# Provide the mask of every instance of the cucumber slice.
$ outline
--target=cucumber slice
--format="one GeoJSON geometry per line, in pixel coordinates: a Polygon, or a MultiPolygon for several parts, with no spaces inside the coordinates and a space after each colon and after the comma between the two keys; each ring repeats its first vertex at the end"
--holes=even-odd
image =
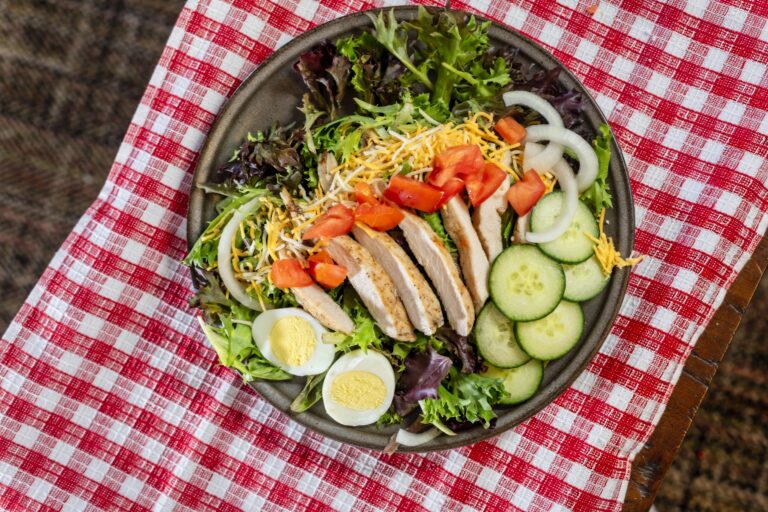
{"type": "MultiPolygon", "coordinates": [[[[538,244],[544,253],[560,262],[572,264],[587,260],[593,253],[594,243],[583,233],[587,232],[596,238],[600,235],[598,225],[591,211],[583,202],[579,201],[573,221],[565,233],[558,238],[550,242],[538,244]]],[[[543,197],[533,209],[531,215],[530,227],[533,232],[542,231],[550,227],[558,216],[564,199],[563,192],[553,192],[543,197]]]]}
{"type": "Polygon", "coordinates": [[[593,256],[583,262],[575,265],[563,265],[566,282],[566,286],[564,294],[564,299],[580,302],[588,300],[598,295],[606,286],[611,278],[605,275],[596,257],[593,256]]]}
{"type": "Polygon", "coordinates": [[[577,303],[564,300],[550,314],[536,321],[516,323],[515,331],[520,347],[533,358],[545,361],[559,358],[568,352],[580,341],[584,328],[584,316],[581,306],[577,303]]]}
{"type": "Polygon", "coordinates": [[[514,334],[514,324],[496,308],[492,302],[488,302],[481,310],[476,321],[473,334],[479,352],[488,363],[500,368],[513,368],[523,365],[532,358],[519,347],[514,334]]]}
{"type": "Polygon", "coordinates": [[[561,265],[541,252],[536,245],[513,245],[502,252],[494,262],[489,275],[490,296],[499,311],[513,321],[529,321],[541,318],[553,311],[561,299],[565,288],[565,279],[561,265]]]}
{"type": "Polygon", "coordinates": [[[503,369],[488,365],[487,369],[483,374],[485,376],[502,379],[505,390],[509,393],[509,397],[499,402],[506,405],[518,404],[525,401],[532,397],[540,387],[543,378],[544,366],[541,361],[533,359],[527,363],[516,368],[503,369]]]}

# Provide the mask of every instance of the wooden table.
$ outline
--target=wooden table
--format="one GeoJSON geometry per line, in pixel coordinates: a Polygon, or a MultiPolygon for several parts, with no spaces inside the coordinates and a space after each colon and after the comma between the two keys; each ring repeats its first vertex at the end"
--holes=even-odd
{"type": "Polygon", "coordinates": [[[730,343],[741,321],[745,309],[748,305],[768,263],[768,239],[764,238],[751,258],[728,291],[722,304],[705,330],[685,365],[679,381],[671,396],[670,401],[655,431],[635,460],[623,510],[627,512],[646,511],[651,507],[663,479],[673,461],[730,343]]]}

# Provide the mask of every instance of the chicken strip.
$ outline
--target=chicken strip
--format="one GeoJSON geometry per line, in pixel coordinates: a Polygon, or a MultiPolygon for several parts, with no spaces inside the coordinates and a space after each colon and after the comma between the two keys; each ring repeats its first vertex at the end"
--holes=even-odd
{"type": "Polygon", "coordinates": [[[475,309],[480,309],[489,296],[488,285],[488,277],[490,269],[490,264],[472,224],[466,203],[459,196],[455,196],[443,206],[441,211],[444,224],[447,232],[457,246],[463,277],[474,303],[475,309]]]}
{"type": "Polygon", "coordinates": [[[353,229],[353,233],[356,239],[381,265],[392,280],[412,324],[420,331],[428,335],[434,334],[444,321],[440,304],[437,298],[424,277],[410,258],[398,243],[385,233],[373,230],[358,224],[353,229]]]}
{"type": "Polygon", "coordinates": [[[505,180],[491,196],[473,210],[472,219],[475,230],[490,263],[501,253],[503,249],[501,217],[508,207],[508,202],[506,198],[506,194],[510,187],[510,180],[505,180]]]}
{"type": "Polygon", "coordinates": [[[404,307],[397,294],[395,286],[392,280],[382,267],[367,250],[348,236],[339,236],[330,239],[327,248],[335,262],[347,269],[349,282],[356,291],[376,322],[385,334],[395,339],[405,341],[412,341],[416,339],[415,334],[404,307]]]}
{"type": "Polygon", "coordinates": [[[399,225],[411,250],[418,261],[425,270],[442,302],[450,325],[459,335],[466,336],[470,334],[475,318],[475,312],[469,292],[460,277],[459,272],[448,250],[426,221],[414,214],[403,211],[405,216],[399,225]]]}
{"type": "Polygon", "coordinates": [[[337,331],[349,334],[353,331],[355,324],[347,314],[322,288],[315,284],[309,286],[290,289],[297,301],[305,310],[322,324],[330,330],[337,331]]]}

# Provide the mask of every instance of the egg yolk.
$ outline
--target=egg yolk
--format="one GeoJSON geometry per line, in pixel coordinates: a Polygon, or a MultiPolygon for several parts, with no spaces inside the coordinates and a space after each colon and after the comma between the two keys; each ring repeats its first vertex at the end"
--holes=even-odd
{"type": "Polygon", "coordinates": [[[333,380],[330,391],[332,399],[339,404],[353,410],[362,411],[374,409],[380,406],[384,403],[387,392],[386,387],[382,379],[373,373],[365,371],[350,371],[340,375],[333,380]]]}
{"type": "Polygon", "coordinates": [[[307,320],[296,316],[287,316],[276,321],[270,331],[269,340],[272,351],[277,358],[287,365],[297,367],[307,363],[315,349],[316,339],[313,329],[307,320]]]}

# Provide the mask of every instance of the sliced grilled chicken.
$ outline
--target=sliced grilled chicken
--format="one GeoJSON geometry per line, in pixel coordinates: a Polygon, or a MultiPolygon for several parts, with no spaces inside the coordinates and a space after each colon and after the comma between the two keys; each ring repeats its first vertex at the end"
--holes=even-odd
{"type": "Polygon", "coordinates": [[[340,236],[330,239],[327,248],[335,262],[347,269],[347,277],[376,322],[385,334],[395,339],[405,341],[412,341],[416,339],[413,328],[409,320],[405,309],[397,294],[395,286],[392,280],[379,263],[365,248],[348,236],[340,236]]]}
{"type": "Polygon", "coordinates": [[[409,318],[414,327],[425,334],[430,335],[436,332],[437,328],[443,325],[443,317],[440,303],[424,277],[410,258],[399,244],[387,234],[358,225],[353,228],[353,233],[356,239],[381,265],[392,280],[409,318]]]}
{"type": "Polygon", "coordinates": [[[322,324],[331,330],[350,334],[354,328],[354,323],[344,310],[318,285],[313,284],[309,286],[290,289],[297,301],[305,310],[322,324]]]}
{"type": "Polygon", "coordinates": [[[318,159],[318,177],[320,185],[324,192],[328,190],[333,178],[331,171],[338,166],[338,164],[333,153],[327,152],[320,155],[318,159]]]}
{"type": "Polygon", "coordinates": [[[475,208],[472,214],[472,222],[481,244],[490,263],[501,253],[503,249],[501,216],[506,210],[508,206],[508,202],[506,198],[506,194],[510,186],[509,180],[504,180],[497,190],[485,201],[475,208]]]}
{"type": "Polygon", "coordinates": [[[490,269],[490,265],[473,225],[466,203],[459,196],[455,196],[445,204],[441,211],[443,220],[446,230],[455,243],[458,249],[463,278],[472,297],[475,309],[479,310],[488,298],[488,277],[490,269]]]}
{"type": "Polygon", "coordinates": [[[420,217],[408,212],[404,212],[405,216],[399,225],[412,252],[429,277],[441,300],[450,325],[459,335],[466,336],[470,334],[475,318],[475,312],[470,294],[460,277],[459,272],[448,250],[426,221],[420,217]]]}

